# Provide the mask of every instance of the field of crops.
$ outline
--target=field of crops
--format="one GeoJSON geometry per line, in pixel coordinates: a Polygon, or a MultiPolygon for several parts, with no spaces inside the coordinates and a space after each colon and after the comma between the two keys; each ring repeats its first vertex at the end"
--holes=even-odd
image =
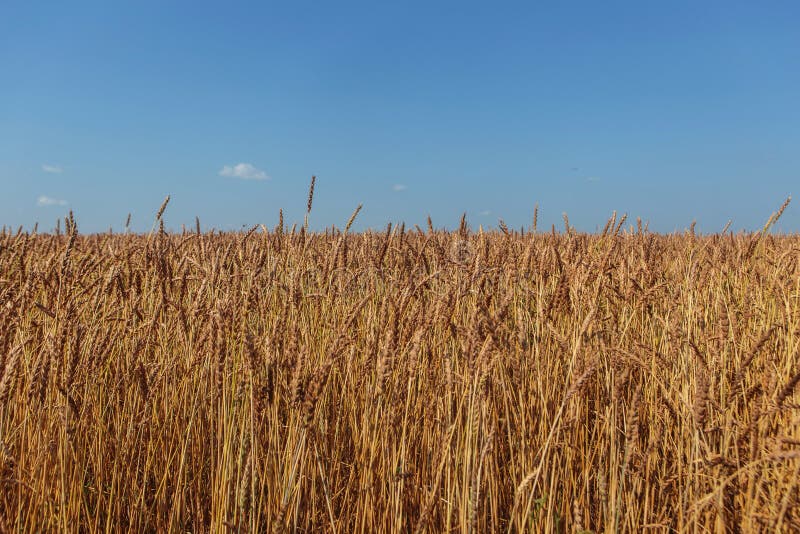
{"type": "Polygon", "coordinates": [[[463,225],[455,231],[390,226],[385,232],[309,231],[278,226],[237,233],[166,232],[156,224],[151,234],[81,234],[71,217],[59,233],[0,232],[0,531],[351,532],[497,532],[784,531],[800,528],[800,408],[795,390],[800,378],[800,237],[753,233],[655,235],[614,216],[601,234],[581,234],[572,228],[481,231],[463,225]]]}

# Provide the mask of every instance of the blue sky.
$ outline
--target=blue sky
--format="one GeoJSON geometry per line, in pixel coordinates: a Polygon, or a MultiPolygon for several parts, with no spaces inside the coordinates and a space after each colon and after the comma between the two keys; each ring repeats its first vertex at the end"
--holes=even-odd
{"type": "MultiPolygon", "coordinates": [[[[382,227],[389,221],[423,225],[429,213],[436,226],[454,227],[464,211],[472,225],[494,226],[501,217],[510,227],[529,226],[535,203],[540,205],[540,226],[559,225],[564,211],[581,231],[601,228],[612,210],[640,216],[659,232],[683,229],[695,218],[701,231],[716,231],[732,218],[736,229],[758,229],[800,181],[800,2],[436,2],[199,2],[151,1],[45,2],[4,0],[0,12],[0,225],[50,228],[71,208],[82,231],[120,230],[129,211],[136,230],[147,230],[164,196],[173,195],[165,219],[175,230],[199,217],[204,226],[231,230],[258,223],[274,226],[282,207],[289,222],[302,221],[310,175],[318,176],[311,226],[318,229],[333,224],[342,227],[357,204],[365,204],[355,228],[382,227]]],[[[784,213],[781,230],[800,231],[800,209],[793,205],[784,213]]]]}

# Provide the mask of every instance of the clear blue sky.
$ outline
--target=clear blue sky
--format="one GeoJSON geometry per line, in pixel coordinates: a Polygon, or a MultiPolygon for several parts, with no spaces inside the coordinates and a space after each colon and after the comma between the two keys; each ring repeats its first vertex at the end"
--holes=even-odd
{"type": "MultiPolygon", "coordinates": [[[[735,229],[757,229],[800,183],[800,2],[719,1],[502,3],[498,2],[203,2],[147,1],[47,2],[4,0],[0,5],[0,225],[53,227],[56,219],[73,208],[82,231],[120,230],[131,211],[135,230],[148,229],[163,197],[173,195],[165,220],[175,230],[199,217],[204,226],[228,229],[259,223],[275,226],[281,206],[289,222],[302,220],[310,176],[318,177],[311,227],[342,226],[358,203],[365,204],[356,228],[382,227],[389,221],[423,225],[429,213],[437,226],[453,227],[465,210],[472,225],[494,226],[501,216],[510,227],[528,226],[538,201],[541,225],[560,224],[562,211],[578,229],[593,231],[615,210],[644,218],[655,231],[683,229],[695,218],[701,231],[717,231],[732,217],[735,229]]],[[[792,205],[783,217],[783,231],[800,231],[800,207],[792,205]]]]}

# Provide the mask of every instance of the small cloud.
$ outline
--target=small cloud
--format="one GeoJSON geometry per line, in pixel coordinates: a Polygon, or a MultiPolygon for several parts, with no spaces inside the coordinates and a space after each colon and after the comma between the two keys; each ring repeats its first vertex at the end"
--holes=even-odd
{"type": "Polygon", "coordinates": [[[392,190],[396,192],[398,192],[403,191],[407,189],[407,186],[403,184],[395,184],[392,186],[392,190]]]}
{"type": "Polygon", "coordinates": [[[248,163],[240,163],[232,166],[225,166],[220,170],[219,175],[226,177],[237,178],[247,180],[266,180],[270,178],[265,172],[248,163]]]}
{"type": "Polygon", "coordinates": [[[56,206],[65,206],[69,203],[67,201],[46,196],[43,195],[38,197],[37,202],[37,206],[41,207],[56,206]]]}
{"type": "Polygon", "coordinates": [[[42,164],[41,167],[44,172],[56,174],[60,174],[63,172],[63,168],[59,166],[56,165],[42,164]]]}
{"type": "Polygon", "coordinates": [[[586,181],[594,183],[599,182],[602,180],[598,177],[594,176],[591,176],[586,178],[586,181]]]}
{"type": "Polygon", "coordinates": [[[479,212],[479,215],[483,216],[487,216],[491,214],[491,211],[489,210],[484,210],[479,212]]]}

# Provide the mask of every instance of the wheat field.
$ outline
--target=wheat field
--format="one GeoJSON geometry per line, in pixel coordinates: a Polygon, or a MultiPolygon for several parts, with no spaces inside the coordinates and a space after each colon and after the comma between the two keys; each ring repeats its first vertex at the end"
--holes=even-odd
{"type": "Polygon", "coordinates": [[[482,231],[470,229],[465,221],[454,231],[389,226],[385,232],[349,232],[355,213],[345,228],[312,233],[301,227],[255,227],[247,232],[164,231],[164,202],[151,233],[81,234],[71,215],[56,234],[4,230],[0,235],[0,530],[4,532],[520,532],[743,532],[800,530],[800,413],[795,391],[800,378],[800,237],[769,233],[778,211],[762,232],[658,235],[614,215],[601,233],[587,234],[565,228],[482,231]]]}

